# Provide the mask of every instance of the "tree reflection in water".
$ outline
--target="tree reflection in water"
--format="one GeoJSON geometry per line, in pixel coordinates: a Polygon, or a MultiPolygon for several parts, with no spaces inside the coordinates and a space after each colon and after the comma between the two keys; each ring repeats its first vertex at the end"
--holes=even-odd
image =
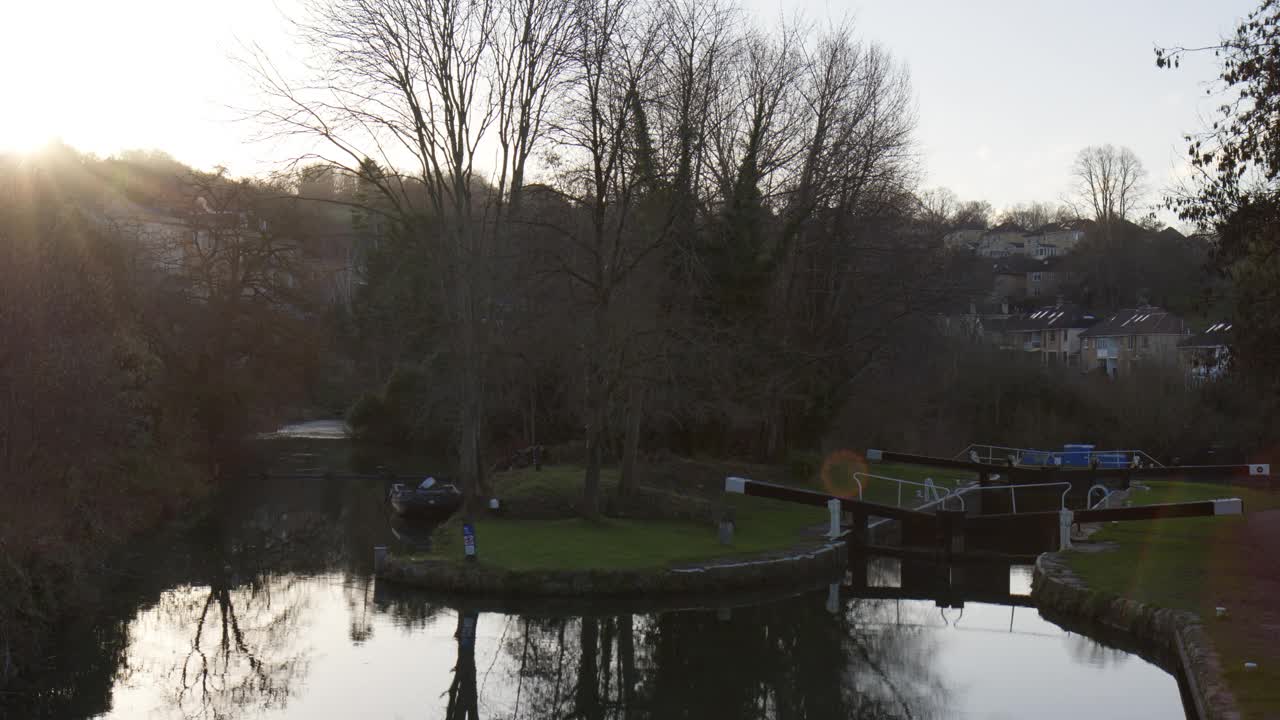
{"type": "Polygon", "coordinates": [[[457,661],[453,669],[454,677],[448,692],[448,702],[445,716],[445,720],[479,720],[478,697],[475,658],[475,644],[478,616],[477,612],[464,612],[458,614],[458,622],[455,637],[457,641],[457,661]]]}
{"type": "MultiPolygon", "coordinates": [[[[661,718],[923,718],[943,716],[948,694],[929,666],[934,647],[929,631],[916,627],[881,623],[879,604],[852,602],[834,616],[823,611],[820,599],[811,596],[766,606],[734,610],[727,615],[708,611],[666,613],[654,616],[599,616],[569,619],[521,618],[512,625],[518,629],[502,642],[515,697],[508,715],[513,718],[559,717],[586,720],[661,718]]],[[[466,683],[475,658],[459,656],[459,677],[466,683]]]]}
{"type": "Polygon", "coordinates": [[[175,655],[175,662],[164,672],[172,706],[187,718],[234,718],[247,709],[282,708],[292,693],[293,683],[306,672],[306,655],[293,647],[299,619],[305,610],[305,587],[295,576],[265,576],[244,585],[234,585],[229,578],[209,587],[180,589],[164,594],[159,604],[159,616],[173,637],[187,636],[184,652],[175,655]]]}

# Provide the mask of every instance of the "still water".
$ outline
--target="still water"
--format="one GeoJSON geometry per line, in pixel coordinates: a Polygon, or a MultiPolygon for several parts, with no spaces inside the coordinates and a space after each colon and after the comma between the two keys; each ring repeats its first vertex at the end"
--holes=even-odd
{"type": "MultiPolygon", "coordinates": [[[[1059,629],[1030,608],[968,602],[962,608],[939,608],[933,601],[856,597],[847,587],[833,609],[826,588],[788,596],[728,598],[689,608],[626,607],[580,602],[574,607],[506,607],[378,585],[371,577],[371,546],[421,542],[421,538],[389,523],[381,480],[258,480],[236,487],[207,522],[150,550],[105,615],[84,628],[72,628],[41,696],[27,715],[74,718],[591,718],[1172,718],[1184,716],[1175,678],[1142,659],[1059,629]]],[[[318,461],[308,442],[332,442],[293,437],[266,441],[284,465],[318,461]]],[[[891,563],[875,563],[868,572],[871,585],[894,585],[901,571],[891,563]]],[[[1027,591],[1025,567],[1010,572],[1010,592],[1027,591]]]]}

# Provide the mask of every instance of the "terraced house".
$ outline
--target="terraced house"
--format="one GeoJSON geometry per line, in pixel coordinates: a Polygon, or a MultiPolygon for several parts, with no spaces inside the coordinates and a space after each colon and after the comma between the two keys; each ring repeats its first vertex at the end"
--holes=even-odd
{"type": "Polygon", "coordinates": [[[1083,344],[1081,351],[1083,369],[1105,372],[1110,377],[1126,376],[1146,366],[1158,365],[1175,366],[1179,363],[1178,344],[1189,332],[1183,319],[1161,308],[1150,306],[1120,310],[1081,333],[1083,344]]]}
{"type": "Polygon", "coordinates": [[[1061,304],[1042,308],[1033,312],[1009,319],[1003,326],[1003,346],[1008,349],[1035,354],[1042,364],[1077,368],[1080,364],[1081,335],[1098,320],[1094,315],[1074,305],[1061,304]]]}

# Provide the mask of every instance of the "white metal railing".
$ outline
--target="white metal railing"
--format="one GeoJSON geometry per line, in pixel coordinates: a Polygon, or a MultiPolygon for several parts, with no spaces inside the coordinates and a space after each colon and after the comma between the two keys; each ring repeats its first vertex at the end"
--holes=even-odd
{"type": "Polygon", "coordinates": [[[1086,508],[1093,509],[1106,505],[1113,491],[1102,485],[1094,485],[1089,489],[1086,500],[1086,508]],[[1100,492],[1102,496],[1098,502],[1094,503],[1093,499],[1095,491],[1100,492]]]}
{"type": "Polygon", "coordinates": [[[1061,460],[1068,455],[1074,456],[1085,455],[1085,465],[1090,465],[1095,458],[1107,458],[1125,457],[1129,463],[1133,464],[1135,459],[1154,467],[1165,467],[1144,451],[1135,449],[1079,451],[1069,450],[1037,450],[975,443],[968,446],[954,456],[955,459],[961,459],[988,464],[1007,465],[1011,460],[1014,465],[1049,466],[1062,466],[1067,464],[1061,460]]]}
{"type": "Polygon", "coordinates": [[[965,509],[963,499],[949,488],[935,484],[930,478],[924,482],[914,481],[862,472],[853,473],[854,479],[858,482],[860,493],[859,498],[862,499],[861,492],[863,486],[862,479],[883,481],[896,483],[896,507],[902,507],[902,491],[904,486],[912,486],[922,488],[932,499],[924,504],[915,507],[914,509],[919,509],[945,503],[948,498],[955,497],[960,500],[960,509],[965,509]]]}
{"type": "Polygon", "coordinates": [[[1013,514],[1017,514],[1016,491],[1020,489],[1039,487],[1066,487],[1060,498],[1060,509],[1066,509],[1066,498],[1072,488],[1072,482],[1058,482],[1000,485],[979,486],[975,485],[960,489],[954,494],[959,498],[963,499],[963,495],[973,492],[1000,490],[1009,490],[1011,497],[1011,505],[1013,514]]]}

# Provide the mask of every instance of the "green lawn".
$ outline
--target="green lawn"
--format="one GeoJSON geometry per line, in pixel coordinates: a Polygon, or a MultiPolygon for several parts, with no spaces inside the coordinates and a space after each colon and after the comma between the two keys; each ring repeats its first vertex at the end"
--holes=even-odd
{"type": "MultiPolygon", "coordinates": [[[[716,528],[710,523],[606,518],[594,521],[570,517],[548,520],[530,520],[500,517],[481,517],[475,524],[480,562],[514,570],[551,569],[630,569],[666,567],[677,564],[786,549],[806,540],[806,530],[826,523],[827,510],[749,497],[733,496],[727,500],[735,509],[736,528],[733,546],[720,546],[716,528]]],[[[536,500],[540,507],[572,508],[580,499],[583,469],[571,466],[548,466],[538,473],[528,469],[495,476],[495,491],[512,508],[536,500]]],[[[461,519],[454,518],[433,532],[433,557],[461,558],[461,519]]],[[[616,492],[617,470],[607,468],[602,474],[602,495],[616,492]]]]}
{"type": "MultiPolygon", "coordinates": [[[[482,563],[514,570],[642,569],[667,567],[677,564],[784,549],[796,545],[801,539],[801,529],[822,520],[822,511],[774,512],[771,508],[739,508],[734,545],[727,547],[719,544],[716,531],[710,524],[620,519],[585,520],[580,518],[540,521],[482,517],[475,525],[479,556],[482,563]]],[[[461,520],[443,525],[433,537],[436,543],[434,555],[459,558],[461,554],[461,520]]]]}
{"type": "MultiPolygon", "coordinates": [[[[481,562],[514,570],[610,568],[627,569],[665,567],[677,564],[782,550],[816,538],[829,520],[825,508],[809,507],[754,497],[730,495],[724,499],[734,508],[736,523],[734,545],[720,546],[716,529],[709,523],[604,518],[594,522],[571,516],[580,500],[583,468],[559,465],[497,474],[494,478],[494,490],[508,508],[536,506],[561,511],[563,519],[537,520],[482,516],[475,525],[481,562]]],[[[930,477],[941,487],[954,487],[965,476],[910,466],[876,464],[867,471],[878,475],[920,481],[930,477]]],[[[461,558],[461,519],[454,518],[434,532],[434,557],[461,558]]],[[[825,480],[819,477],[797,485],[849,495],[858,494],[847,468],[832,468],[825,480]]],[[[863,499],[897,505],[899,483],[868,478],[863,485],[863,499]]],[[[614,467],[602,471],[602,496],[616,492],[618,473],[614,467]]],[[[902,486],[902,505],[913,506],[925,501],[915,495],[915,486],[902,486]]]]}
{"type": "MultiPolygon", "coordinates": [[[[1258,596],[1261,584],[1280,582],[1280,578],[1263,578],[1252,548],[1243,538],[1244,518],[1236,516],[1114,523],[1105,527],[1092,539],[1117,543],[1116,549],[1097,553],[1075,552],[1067,554],[1072,568],[1094,588],[1158,606],[1188,610],[1204,617],[1230,682],[1248,717],[1273,717],[1280,712],[1280,648],[1261,641],[1253,631],[1261,620],[1246,609],[1258,596]],[[1230,620],[1214,620],[1216,606],[1226,606],[1231,614],[1230,620]],[[1242,665],[1248,659],[1259,663],[1259,671],[1246,674],[1242,665]]],[[[1246,513],[1280,508],[1280,493],[1207,484],[1150,481],[1151,491],[1136,489],[1131,493],[1132,504],[1150,504],[1241,497],[1246,513]]]]}

